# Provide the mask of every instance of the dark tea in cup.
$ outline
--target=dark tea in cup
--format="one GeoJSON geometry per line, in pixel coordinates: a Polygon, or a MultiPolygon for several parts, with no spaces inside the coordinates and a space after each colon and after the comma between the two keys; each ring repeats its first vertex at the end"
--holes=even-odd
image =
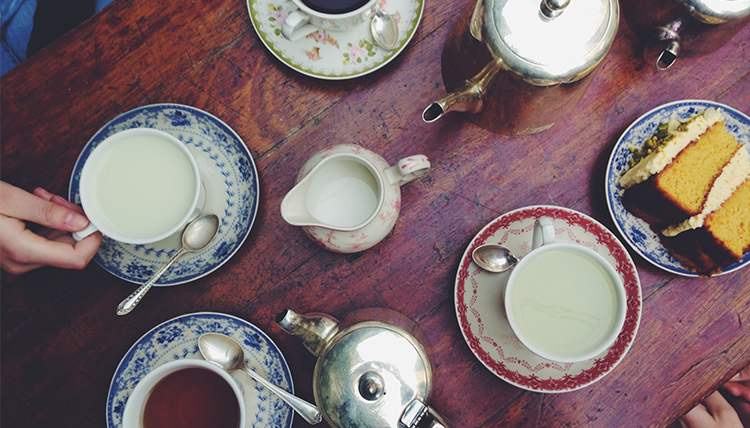
{"type": "Polygon", "coordinates": [[[367,4],[371,0],[301,0],[304,5],[315,11],[326,14],[333,14],[331,15],[343,14],[351,12],[361,8],[367,4]]]}
{"type": "Polygon", "coordinates": [[[220,376],[212,371],[197,367],[182,369],[169,374],[159,381],[153,388],[144,408],[143,421],[143,428],[239,428],[240,414],[240,409],[237,397],[229,384],[220,376]]]}
{"type": "Polygon", "coordinates": [[[141,379],[129,395],[123,412],[122,423],[123,428],[244,428],[246,420],[244,396],[237,382],[225,371],[219,367],[204,360],[192,359],[180,359],[167,362],[153,369],[141,379]]]}

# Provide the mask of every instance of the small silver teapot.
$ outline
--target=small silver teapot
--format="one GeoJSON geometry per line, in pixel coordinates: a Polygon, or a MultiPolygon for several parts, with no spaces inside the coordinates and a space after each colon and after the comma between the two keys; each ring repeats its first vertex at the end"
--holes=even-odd
{"type": "Polygon", "coordinates": [[[750,21],[750,0],[629,0],[622,4],[623,16],[636,35],[646,42],[643,51],[644,59],[660,70],[665,70],[671,67],[679,57],[694,57],[706,55],[723,46],[750,21]]]}
{"type": "Polygon", "coordinates": [[[352,313],[341,323],[328,315],[320,314],[301,315],[289,309],[284,310],[276,318],[277,324],[285,331],[301,339],[305,347],[318,358],[313,375],[313,389],[315,401],[326,421],[335,428],[450,428],[444,418],[425,403],[430,394],[432,373],[431,366],[424,348],[415,336],[421,335],[414,323],[402,314],[388,309],[373,308],[359,310],[352,313]]]}
{"type": "Polygon", "coordinates": [[[493,132],[511,135],[536,133],[552,127],[556,122],[568,116],[581,98],[593,75],[613,44],[619,21],[619,2],[615,0],[478,0],[464,11],[445,43],[442,55],[442,76],[448,95],[428,106],[421,117],[429,124],[451,111],[467,112],[470,121],[493,132]]]}

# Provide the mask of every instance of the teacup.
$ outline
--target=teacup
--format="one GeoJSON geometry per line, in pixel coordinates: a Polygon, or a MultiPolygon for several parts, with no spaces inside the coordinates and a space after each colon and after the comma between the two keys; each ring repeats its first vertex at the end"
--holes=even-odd
{"type": "Polygon", "coordinates": [[[291,12],[284,21],[281,31],[283,36],[288,40],[295,41],[317,30],[332,31],[347,31],[369,20],[373,14],[372,10],[377,0],[292,0],[297,9],[291,12]]]}
{"type": "Polygon", "coordinates": [[[549,360],[560,362],[578,362],[590,359],[602,353],[614,343],[623,326],[627,308],[626,295],[623,283],[616,270],[598,252],[578,244],[555,242],[555,233],[552,219],[543,216],[535,222],[532,250],[514,268],[508,280],[505,292],[505,310],[512,330],[524,346],[534,353],[549,360]]]}
{"type": "Polygon", "coordinates": [[[122,421],[123,428],[173,428],[184,426],[184,419],[194,422],[191,426],[202,426],[216,428],[244,428],[246,416],[244,396],[237,383],[225,370],[207,361],[195,359],[181,359],[166,363],[156,368],[143,377],[130,394],[124,409],[122,421]]]}
{"type": "Polygon", "coordinates": [[[175,233],[186,225],[189,220],[197,215],[202,207],[203,189],[197,164],[192,154],[179,139],[163,131],[147,128],[137,128],[119,132],[108,137],[92,150],[81,171],[79,190],[83,210],[91,222],[88,228],[73,235],[75,239],[79,240],[98,230],[108,237],[121,242],[133,244],[145,244],[159,241],[175,233]]]}

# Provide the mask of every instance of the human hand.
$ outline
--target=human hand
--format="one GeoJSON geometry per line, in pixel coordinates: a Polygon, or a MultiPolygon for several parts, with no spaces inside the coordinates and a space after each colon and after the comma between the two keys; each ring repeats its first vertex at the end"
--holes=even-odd
{"type": "Polygon", "coordinates": [[[47,265],[56,267],[72,269],[83,269],[95,255],[102,241],[101,233],[95,233],[80,241],[75,241],[70,233],[83,230],[89,223],[81,208],[59,196],[52,194],[41,188],[36,188],[32,194],[0,180],[0,267],[10,273],[19,274],[47,265]],[[37,233],[27,227],[26,220],[46,227],[37,233]]]}
{"type": "Polygon", "coordinates": [[[719,391],[715,391],[704,400],[679,419],[672,427],[691,428],[743,428],[743,425],[734,407],[723,397],[719,391]]]}
{"type": "Polygon", "coordinates": [[[728,397],[731,404],[735,409],[739,417],[745,426],[750,426],[750,366],[748,366],[723,385],[721,389],[722,389],[731,396],[728,397]]]}
{"type": "Polygon", "coordinates": [[[737,398],[741,398],[750,403],[750,365],[737,374],[721,387],[737,398]]]}

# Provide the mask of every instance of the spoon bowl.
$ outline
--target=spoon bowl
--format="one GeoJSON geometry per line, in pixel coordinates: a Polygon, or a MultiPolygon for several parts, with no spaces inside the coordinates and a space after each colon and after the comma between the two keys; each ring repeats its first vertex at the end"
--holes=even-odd
{"type": "Polygon", "coordinates": [[[374,9],[374,14],[372,18],[370,27],[373,39],[376,44],[382,48],[388,50],[393,50],[397,46],[399,35],[398,24],[392,15],[386,13],[376,2],[374,9]]]}
{"type": "Polygon", "coordinates": [[[182,235],[182,246],[174,256],[163,266],[153,274],[151,278],[120,303],[117,309],[117,315],[125,315],[130,313],[157,281],[176,261],[180,257],[187,252],[196,252],[205,248],[213,239],[217,233],[219,228],[219,217],[213,214],[209,214],[197,218],[188,224],[182,235]]]}
{"type": "Polygon", "coordinates": [[[472,260],[482,269],[488,272],[495,273],[505,272],[517,264],[519,261],[508,248],[497,244],[485,244],[476,248],[472,253],[472,260]]]}
{"type": "Polygon", "coordinates": [[[251,370],[245,366],[244,350],[236,340],[226,335],[215,333],[205,333],[199,337],[199,348],[200,352],[206,360],[219,366],[228,372],[241,370],[257,382],[275,394],[301,416],[310,424],[316,424],[322,422],[322,416],[317,407],[293,395],[281,388],[271,383],[260,375],[251,370]]]}

